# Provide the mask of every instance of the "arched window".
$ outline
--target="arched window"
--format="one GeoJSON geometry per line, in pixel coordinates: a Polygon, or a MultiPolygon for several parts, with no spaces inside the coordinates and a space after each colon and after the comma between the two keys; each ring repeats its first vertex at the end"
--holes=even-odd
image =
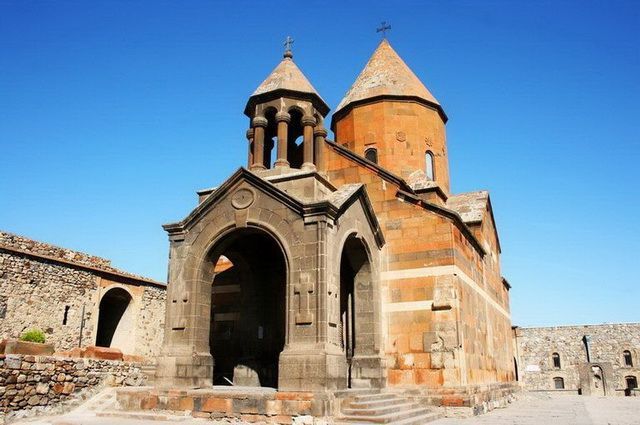
{"type": "Polygon", "coordinates": [[[635,376],[626,376],[625,379],[626,384],[626,388],[631,389],[633,389],[638,388],[637,379],[635,376]]]}
{"type": "Polygon", "coordinates": [[[378,162],[377,149],[375,148],[369,148],[365,150],[365,158],[370,161],[377,164],[378,162]]]}
{"type": "Polygon", "coordinates": [[[623,353],[624,363],[625,366],[629,367],[633,367],[633,362],[631,353],[629,350],[625,350],[623,353]]]}
{"type": "Polygon", "coordinates": [[[558,353],[554,352],[552,355],[553,367],[557,369],[559,369],[561,368],[561,364],[560,357],[558,353]]]}
{"type": "Polygon", "coordinates": [[[554,388],[557,389],[564,389],[564,379],[561,377],[555,377],[553,378],[554,384],[554,388]]]}
{"type": "Polygon", "coordinates": [[[425,153],[425,174],[427,179],[432,181],[435,179],[435,175],[434,158],[433,154],[430,150],[425,153]]]}

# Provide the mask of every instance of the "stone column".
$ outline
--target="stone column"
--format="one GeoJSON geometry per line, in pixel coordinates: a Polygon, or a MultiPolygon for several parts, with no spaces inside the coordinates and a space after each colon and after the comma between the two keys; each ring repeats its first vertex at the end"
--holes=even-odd
{"type": "Polygon", "coordinates": [[[301,121],[303,126],[303,160],[302,169],[309,170],[315,170],[315,166],[313,160],[313,131],[316,121],[314,117],[310,116],[304,116],[301,121]]]}
{"type": "Polygon", "coordinates": [[[264,162],[264,150],[265,128],[267,127],[268,123],[267,119],[261,116],[257,116],[252,119],[252,124],[254,131],[254,146],[253,159],[254,161],[251,167],[251,170],[260,170],[265,169],[264,162]]]}
{"type": "Polygon", "coordinates": [[[315,153],[315,164],[317,169],[323,171],[325,167],[324,160],[324,145],[325,139],[328,133],[325,128],[319,127],[314,128],[314,135],[315,139],[314,143],[315,153]]]}
{"type": "Polygon", "coordinates": [[[249,128],[246,133],[246,137],[248,141],[248,157],[247,168],[251,168],[253,164],[253,146],[254,132],[253,128],[249,128]]]}
{"type": "Polygon", "coordinates": [[[275,117],[277,124],[277,158],[275,162],[275,167],[288,167],[289,163],[287,159],[288,131],[288,125],[291,119],[290,114],[286,112],[278,112],[275,117]]]}

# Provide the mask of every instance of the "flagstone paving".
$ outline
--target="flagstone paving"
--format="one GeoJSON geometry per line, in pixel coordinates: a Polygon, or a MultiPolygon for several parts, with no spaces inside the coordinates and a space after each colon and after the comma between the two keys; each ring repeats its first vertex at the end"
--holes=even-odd
{"type": "Polygon", "coordinates": [[[434,425],[556,425],[640,425],[640,397],[593,397],[573,395],[560,395],[554,396],[531,393],[523,396],[506,408],[496,410],[484,415],[463,419],[446,418],[431,423],[434,425]]]}

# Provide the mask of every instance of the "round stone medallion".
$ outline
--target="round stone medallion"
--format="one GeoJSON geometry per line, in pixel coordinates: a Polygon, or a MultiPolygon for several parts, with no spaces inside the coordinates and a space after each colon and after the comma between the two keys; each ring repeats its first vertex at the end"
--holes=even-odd
{"type": "Polygon", "coordinates": [[[250,190],[246,188],[242,188],[237,191],[233,196],[231,202],[233,207],[237,209],[244,209],[250,206],[253,202],[255,198],[254,193],[250,190]]]}

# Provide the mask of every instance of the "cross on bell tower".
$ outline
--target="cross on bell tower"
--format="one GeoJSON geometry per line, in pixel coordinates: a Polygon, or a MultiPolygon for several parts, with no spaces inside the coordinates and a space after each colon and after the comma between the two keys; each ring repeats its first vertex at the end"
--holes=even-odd
{"type": "Polygon", "coordinates": [[[391,25],[386,22],[387,21],[382,21],[381,24],[381,26],[376,29],[376,33],[382,33],[383,38],[386,38],[386,32],[390,30],[391,30],[391,25]]]}
{"type": "Polygon", "coordinates": [[[283,44],[285,47],[284,57],[292,58],[293,57],[292,52],[292,45],[295,41],[291,36],[287,36],[283,44]]]}

